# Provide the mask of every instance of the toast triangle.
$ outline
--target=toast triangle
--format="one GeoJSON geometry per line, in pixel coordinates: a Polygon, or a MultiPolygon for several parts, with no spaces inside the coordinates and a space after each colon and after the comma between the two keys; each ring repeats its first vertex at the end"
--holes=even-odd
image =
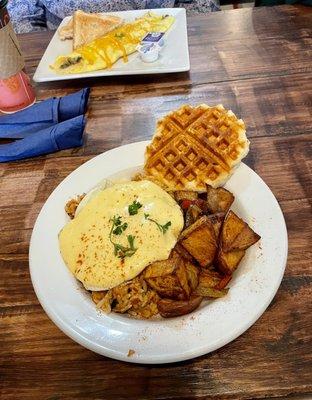
{"type": "Polygon", "coordinates": [[[73,46],[74,50],[82,46],[87,44],[100,37],[104,36],[114,29],[118,27],[122,24],[123,20],[120,18],[115,16],[96,14],[92,14],[86,13],[78,9],[74,14],[73,19],[73,46]]]}

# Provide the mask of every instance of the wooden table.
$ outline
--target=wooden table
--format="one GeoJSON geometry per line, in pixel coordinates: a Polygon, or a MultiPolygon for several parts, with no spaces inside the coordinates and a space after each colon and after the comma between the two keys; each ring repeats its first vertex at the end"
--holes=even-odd
{"type": "MultiPolygon", "coordinates": [[[[1,399],[143,399],[248,399],[291,396],[312,393],[311,321],[311,250],[312,230],[310,205],[311,201],[312,75],[311,44],[312,8],[282,6],[273,8],[241,9],[188,18],[191,72],[170,75],[106,78],[50,84],[36,85],[38,100],[71,92],[89,84],[92,88],[84,147],[25,161],[0,165],[0,271],[1,275],[0,338],[0,381],[1,399]],[[153,366],[133,365],[108,359],[83,348],[64,335],[48,318],[40,306],[32,288],[28,267],[28,245],[33,226],[40,209],[52,190],[74,169],[97,154],[119,145],[151,137],[157,118],[184,103],[196,104],[202,102],[213,105],[221,102],[245,120],[252,148],[245,162],[267,182],[279,201],[284,213],[289,232],[289,254],[286,273],[278,293],[265,313],[245,334],[218,351],[191,361],[171,365],[153,366]]],[[[28,71],[33,73],[53,33],[43,32],[20,36],[28,71]]]]}

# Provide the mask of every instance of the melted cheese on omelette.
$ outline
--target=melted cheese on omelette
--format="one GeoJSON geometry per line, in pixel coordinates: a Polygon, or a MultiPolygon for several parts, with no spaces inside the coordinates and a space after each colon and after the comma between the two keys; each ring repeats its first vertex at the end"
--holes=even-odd
{"type": "Polygon", "coordinates": [[[167,259],[183,227],[183,215],[179,206],[171,196],[157,185],[149,181],[120,183],[100,191],[89,200],[75,217],[75,218],[66,224],[59,234],[60,251],[65,263],[78,280],[82,282],[87,290],[105,290],[116,286],[137,276],[146,266],[155,261],[167,259]],[[127,235],[134,235],[134,247],[137,249],[133,255],[120,258],[114,254],[114,246],[110,240],[125,247],[129,246],[127,235]],[[120,234],[112,234],[112,218],[120,216],[123,224],[127,224],[126,229],[120,234]],[[143,205],[135,215],[130,215],[128,207],[135,201],[143,205]],[[164,234],[157,224],[153,220],[161,225],[171,224],[164,234]]]}
{"type": "Polygon", "coordinates": [[[124,63],[128,61],[128,56],[136,51],[137,46],[148,32],[166,32],[174,22],[174,17],[168,15],[162,16],[148,11],[144,16],[132,22],[115,29],[108,34],[100,38],[94,40],[90,43],[79,48],[70,54],[57,57],[53,65],[50,67],[60,74],[69,74],[86,72],[109,68],[119,59],[123,58],[124,63]]]}

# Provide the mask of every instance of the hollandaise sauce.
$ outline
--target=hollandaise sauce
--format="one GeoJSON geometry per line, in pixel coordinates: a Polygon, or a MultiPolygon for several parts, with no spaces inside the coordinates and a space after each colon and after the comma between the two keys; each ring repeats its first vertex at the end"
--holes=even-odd
{"type": "Polygon", "coordinates": [[[184,223],[182,211],[179,206],[171,196],[157,185],[149,181],[133,182],[119,183],[100,191],[89,199],[73,220],[67,223],[61,231],[59,237],[60,252],[66,265],[78,280],[89,290],[105,290],[116,286],[137,276],[146,266],[155,261],[167,259],[172,249],[175,245],[184,223]]]}

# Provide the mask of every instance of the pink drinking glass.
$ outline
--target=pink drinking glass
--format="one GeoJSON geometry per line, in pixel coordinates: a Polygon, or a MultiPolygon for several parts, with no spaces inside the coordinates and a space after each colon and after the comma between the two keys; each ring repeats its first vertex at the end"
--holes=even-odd
{"type": "Polygon", "coordinates": [[[34,91],[30,83],[30,79],[23,70],[24,61],[20,51],[17,39],[10,21],[10,17],[6,9],[7,0],[0,0],[0,52],[2,59],[0,59],[0,111],[4,113],[12,113],[25,108],[33,104],[36,99],[34,91]]]}

